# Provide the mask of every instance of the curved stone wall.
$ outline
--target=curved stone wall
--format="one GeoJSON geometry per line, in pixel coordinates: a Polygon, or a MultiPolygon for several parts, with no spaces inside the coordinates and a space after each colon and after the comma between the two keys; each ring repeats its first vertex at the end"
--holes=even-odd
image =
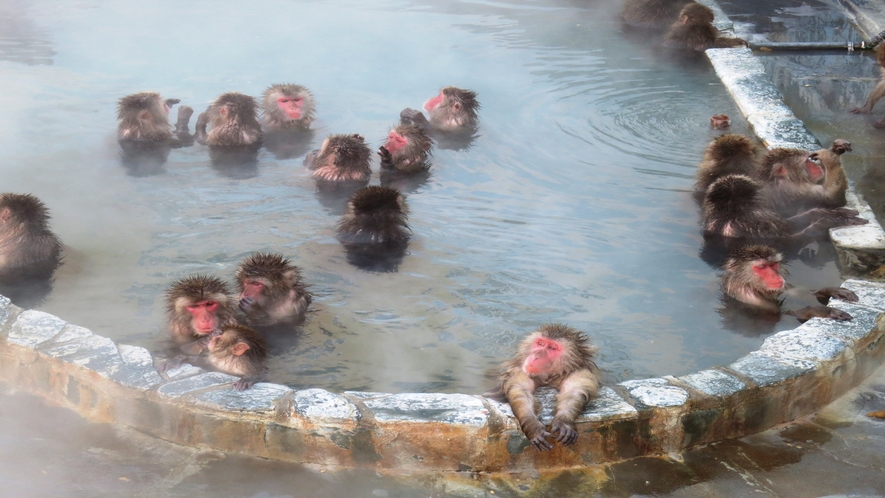
{"type": "MultiPolygon", "coordinates": [[[[627,381],[603,388],[578,420],[579,439],[575,445],[538,453],[522,434],[508,406],[479,396],[460,394],[399,394],[356,392],[337,394],[318,389],[295,391],[282,385],[261,382],[245,393],[233,390],[230,384],[238,378],[185,365],[161,375],[156,361],[145,348],[121,345],[45,312],[19,309],[0,295],[0,379],[44,396],[97,421],[121,423],[170,441],[282,460],[328,466],[367,467],[412,470],[503,472],[562,468],[615,461],[638,456],[678,452],[691,447],[757,432],[819,409],[868,376],[885,359],[885,285],[849,279],[844,285],[859,295],[859,303],[830,302],[854,316],[850,323],[813,319],[797,328],[767,337],[761,348],[730,364],[684,376],[627,381]]],[[[820,145],[789,110],[749,49],[719,49],[706,51],[716,70],[759,136],[768,145],[817,149],[820,145]]],[[[869,225],[835,230],[831,233],[844,271],[861,275],[881,266],[885,248],[885,233],[862,201],[849,191],[849,204],[871,221],[869,225]]],[[[542,402],[542,420],[550,423],[554,390],[537,393],[542,402]]]]}

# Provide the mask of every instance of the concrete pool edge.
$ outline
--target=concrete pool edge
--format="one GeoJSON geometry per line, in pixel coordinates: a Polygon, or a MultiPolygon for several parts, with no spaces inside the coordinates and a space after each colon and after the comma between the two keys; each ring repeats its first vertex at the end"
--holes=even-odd
{"type": "MultiPolygon", "coordinates": [[[[187,366],[163,375],[156,369],[159,361],[143,348],[119,344],[47,313],[19,308],[0,295],[0,379],[74,410],[90,420],[122,424],[172,442],[294,462],[333,467],[364,467],[402,471],[511,472],[559,469],[617,461],[645,455],[676,453],[695,446],[751,434],[818,410],[867,377],[885,360],[885,285],[851,279],[843,285],[860,295],[859,303],[831,303],[856,317],[851,323],[814,319],[795,329],[769,336],[759,349],[729,364],[682,376],[627,381],[603,388],[578,421],[579,442],[568,448],[557,445],[551,452],[537,453],[521,433],[507,405],[468,394],[330,392],[320,389],[295,390],[282,385],[261,382],[248,392],[235,392],[230,385],[236,378],[187,366]]],[[[819,149],[818,142],[793,115],[749,49],[722,49],[707,52],[718,74],[762,140],[772,146],[819,149]]],[[[871,221],[871,225],[835,230],[832,234],[843,267],[862,276],[880,265],[885,249],[885,234],[862,199],[849,192],[849,203],[871,221]]],[[[542,418],[549,423],[554,392],[541,391],[542,418]]]]}

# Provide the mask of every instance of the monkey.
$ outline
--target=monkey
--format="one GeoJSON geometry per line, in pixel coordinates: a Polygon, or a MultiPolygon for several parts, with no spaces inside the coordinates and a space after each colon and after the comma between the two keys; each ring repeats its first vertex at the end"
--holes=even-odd
{"type": "Polygon", "coordinates": [[[381,159],[381,168],[388,170],[393,170],[405,173],[424,171],[428,168],[428,160],[433,142],[423,129],[413,125],[407,125],[401,124],[390,130],[385,144],[380,147],[378,153],[381,159]]]}
{"type": "MultiPolygon", "coordinates": [[[[788,289],[786,282],[778,269],[783,256],[771,247],[764,245],[748,245],[733,250],[725,264],[721,281],[724,294],[748,305],[772,312],[780,312],[781,303],[779,299],[788,289]]],[[[843,311],[823,305],[830,297],[856,303],[858,296],[850,290],[832,287],[826,287],[813,292],[821,305],[808,306],[794,311],[788,310],[783,313],[797,318],[802,323],[813,317],[829,318],[841,321],[852,320],[851,315],[843,311]]]]}
{"type": "Polygon", "coordinates": [[[275,84],[266,89],[262,94],[261,115],[261,121],[266,130],[308,130],[314,118],[315,108],[314,99],[310,91],[305,87],[294,84],[275,84]]]}
{"type": "Polygon", "coordinates": [[[395,271],[404,256],[411,234],[411,230],[408,224],[408,208],[405,198],[395,189],[383,186],[369,186],[356,191],[349,201],[345,213],[336,228],[336,234],[346,251],[349,262],[362,269],[382,271],[395,271]]]}
{"type": "Polygon", "coordinates": [[[754,238],[758,239],[819,237],[826,234],[828,229],[839,226],[860,225],[868,223],[865,219],[858,217],[859,212],[845,208],[829,209],[812,209],[788,218],[783,218],[766,204],[761,194],[762,185],[746,175],[727,175],[715,181],[707,190],[703,204],[703,228],[705,236],[718,236],[730,238],[754,238]]]}
{"type": "Polygon", "coordinates": [[[665,29],[678,19],[683,6],[691,0],[625,0],[620,16],[623,22],[632,27],[645,28],[654,28],[665,29]]]}
{"type": "Polygon", "coordinates": [[[180,355],[164,363],[161,369],[163,373],[179,366],[184,362],[229,374],[243,377],[232,385],[237,390],[242,391],[250,388],[256,383],[261,381],[267,373],[267,344],[259,333],[252,329],[235,323],[231,323],[193,342],[180,346],[185,355],[180,355]]]}
{"type": "Polygon", "coordinates": [[[522,431],[532,444],[540,451],[552,449],[554,445],[546,439],[551,436],[564,445],[573,444],[579,438],[574,422],[582,412],[587,402],[597,394],[599,383],[599,373],[593,358],[599,349],[591,344],[585,334],[566,325],[553,323],[542,326],[522,340],[514,357],[503,365],[497,390],[483,394],[489,398],[509,403],[522,431]],[[546,386],[559,390],[550,431],[539,420],[533,395],[536,389],[546,386]]]}
{"type": "MultiPolygon", "coordinates": [[[[872,113],[874,105],[885,95],[885,43],[881,43],[876,47],[877,57],[877,62],[880,67],[880,76],[878,81],[869,95],[864,105],[850,110],[850,112],[855,114],[866,113],[872,113]]],[[[877,128],[885,128],[885,118],[872,124],[877,128]]]]}
{"type": "Polygon", "coordinates": [[[718,29],[713,26],[714,14],[710,8],[694,2],[690,2],[684,5],[679,14],[679,18],[670,28],[665,35],[663,45],[670,48],[688,49],[701,52],[709,48],[745,47],[748,43],[741,39],[720,37],[718,29]]]}
{"type": "Polygon", "coordinates": [[[230,324],[236,323],[236,314],[230,300],[228,286],[221,279],[204,275],[195,275],[178,279],[166,290],[166,315],[173,342],[177,344],[184,344],[206,336],[230,324]]]}
{"type": "Polygon", "coordinates": [[[320,149],[313,151],[305,158],[304,165],[313,171],[312,175],[319,180],[334,182],[367,182],[371,174],[370,163],[371,151],[362,136],[358,134],[340,134],[331,135],[325,139],[320,149]]]}
{"type": "Polygon", "coordinates": [[[758,164],[762,157],[762,149],[752,140],[745,136],[737,134],[724,134],[714,139],[705,150],[703,158],[696,172],[695,196],[699,201],[703,198],[709,186],[717,179],[730,174],[753,175],[758,167],[758,164]]]}
{"type": "MultiPolygon", "coordinates": [[[[841,208],[847,203],[845,195],[848,185],[838,157],[838,152],[824,151],[832,173],[828,177],[826,166],[822,164],[820,151],[811,153],[798,149],[776,148],[769,151],[757,168],[756,178],[762,181],[764,186],[762,196],[768,206],[783,216],[791,216],[815,208],[841,208]]],[[[833,148],[844,151],[843,145],[837,144],[833,148]]]]}
{"type": "Polygon", "coordinates": [[[171,108],[181,100],[177,99],[163,99],[157,92],[142,92],[123,97],[118,101],[117,112],[119,122],[118,127],[118,141],[148,142],[167,142],[173,146],[192,145],[193,139],[188,130],[189,121],[194,111],[190,106],[180,106],[174,131],[170,129],[168,115],[171,108]]]}
{"type": "Polygon", "coordinates": [[[51,231],[48,225],[49,212],[45,204],[35,196],[30,194],[2,193],[0,197],[0,283],[12,284],[29,280],[50,279],[55,271],[60,265],[63,246],[58,236],[51,231]]]}
{"type": "Polygon", "coordinates": [[[828,205],[824,207],[841,207],[847,204],[846,192],[848,188],[848,180],[841,163],[841,155],[852,150],[851,143],[845,139],[836,139],[829,149],[821,149],[816,152],[817,156],[825,171],[825,188],[829,188],[828,205]]]}
{"type": "Polygon", "coordinates": [[[420,111],[409,108],[402,110],[401,115],[401,124],[412,124],[426,130],[449,132],[467,131],[472,132],[477,127],[478,121],[477,111],[480,107],[476,92],[451,86],[447,86],[441,89],[438,95],[426,101],[423,107],[429,113],[429,120],[420,111]]]}
{"type": "Polygon", "coordinates": [[[261,144],[263,136],[262,131],[257,119],[257,105],[253,97],[234,92],[221,94],[204,112],[199,115],[196,126],[196,140],[201,144],[213,147],[252,147],[257,148],[261,144]],[[212,127],[207,134],[207,125],[212,127]]]}
{"type": "Polygon", "coordinates": [[[312,296],[307,290],[302,280],[299,268],[291,264],[289,260],[278,254],[264,253],[256,253],[246,258],[235,272],[239,293],[239,307],[246,316],[247,323],[252,326],[269,326],[279,324],[299,325],[303,322],[306,310],[312,301],[312,296]]]}
{"type": "Polygon", "coordinates": [[[730,127],[731,123],[730,119],[727,115],[721,114],[717,114],[710,117],[711,128],[716,129],[726,129],[730,127]]]}

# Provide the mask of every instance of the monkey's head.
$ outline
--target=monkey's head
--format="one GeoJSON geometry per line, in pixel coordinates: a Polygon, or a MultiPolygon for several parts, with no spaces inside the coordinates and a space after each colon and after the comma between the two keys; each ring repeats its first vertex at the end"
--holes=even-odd
{"type": "Polygon", "coordinates": [[[49,217],[47,208],[37,197],[30,194],[0,193],[0,229],[18,227],[23,225],[38,229],[45,228],[49,217]]]}
{"type": "Polygon", "coordinates": [[[259,333],[250,328],[239,325],[228,325],[219,333],[212,336],[208,343],[207,348],[211,354],[217,355],[222,354],[236,356],[241,356],[246,355],[250,357],[262,359],[266,356],[266,343],[259,333]]]}
{"type": "Polygon", "coordinates": [[[761,171],[766,172],[769,179],[775,181],[789,181],[797,184],[809,182],[814,183],[823,182],[825,171],[816,152],[810,154],[806,151],[798,149],[775,148],[768,153],[763,161],[761,171]]]}
{"type": "Polygon", "coordinates": [[[219,313],[227,308],[228,290],[227,286],[221,279],[204,275],[195,275],[180,279],[173,283],[166,292],[167,310],[167,316],[174,320],[189,320],[192,331],[198,335],[207,335],[219,329],[223,320],[219,320],[219,313]]]}
{"type": "Polygon", "coordinates": [[[745,301],[740,294],[749,290],[755,291],[770,299],[774,299],[786,289],[786,282],[780,272],[779,266],[783,256],[772,247],[761,245],[752,245],[739,248],[733,251],[724,266],[724,281],[726,292],[740,300],[745,301]]]}
{"type": "Polygon", "coordinates": [[[213,105],[217,113],[222,119],[240,123],[254,118],[257,106],[254,98],[250,96],[235,92],[229,92],[219,96],[215,101],[213,105]]]}
{"type": "Polygon", "coordinates": [[[713,11],[709,8],[696,2],[692,2],[685,5],[680,13],[680,21],[684,24],[711,24],[714,20],[715,17],[713,11]]]}
{"type": "Polygon", "coordinates": [[[727,175],[712,183],[706,193],[704,202],[705,211],[710,210],[717,212],[725,211],[730,212],[737,212],[743,209],[751,208],[758,204],[759,198],[760,185],[750,178],[744,175],[727,175]]]}
{"type": "Polygon", "coordinates": [[[312,94],[308,89],[300,85],[292,84],[279,84],[269,87],[263,94],[263,105],[265,113],[272,113],[277,120],[289,123],[300,121],[308,125],[312,121],[314,109],[312,94]]]}
{"type": "Polygon", "coordinates": [[[264,298],[286,295],[291,288],[300,278],[300,271],[281,255],[268,253],[256,253],[245,259],[235,273],[240,293],[239,299],[250,298],[258,300],[261,305],[264,298]]]}
{"type": "Polygon", "coordinates": [[[541,327],[526,338],[520,345],[520,353],[524,358],[521,369],[530,376],[542,380],[561,375],[583,368],[588,368],[588,364],[592,364],[592,358],[598,349],[589,344],[588,338],[584,334],[577,330],[561,324],[549,324],[541,327]]]}
{"type": "Polygon", "coordinates": [[[440,111],[444,111],[447,117],[458,116],[463,116],[463,124],[474,121],[477,117],[477,111],[480,107],[476,92],[452,86],[448,86],[441,89],[438,95],[426,101],[424,107],[432,116],[437,115],[440,111]]]}

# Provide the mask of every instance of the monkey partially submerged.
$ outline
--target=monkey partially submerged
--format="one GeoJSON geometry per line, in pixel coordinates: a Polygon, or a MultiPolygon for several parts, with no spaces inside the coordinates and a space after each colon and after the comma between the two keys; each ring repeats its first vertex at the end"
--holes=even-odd
{"type": "Polygon", "coordinates": [[[174,358],[166,362],[161,369],[164,373],[179,366],[185,362],[206,368],[241,377],[232,387],[240,391],[251,388],[254,384],[261,381],[267,373],[267,345],[259,333],[247,327],[235,324],[229,324],[196,341],[182,346],[181,350],[186,354],[174,358]]]}
{"type": "Polygon", "coordinates": [[[710,185],[718,179],[729,174],[738,174],[751,176],[756,172],[758,165],[764,154],[763,148],[758,145],[754,140],[739,134],[724,134],[714,139],[705,149],[703,158],[696,171],[695,196],[698,200],[702,200],[710,185]]]}
{"type": "Polygon", "coordinates": [[[328,182],[342,182],[367,183],[371,174],[370,162],[371,150],[361,135],[357,134],[339,134],[331,135],[325,139],[319,150],[313,151],[306,156],[304,164],[308,169],[312,170],[312,176],[318,180],[328,182]]]}
{"type": "Polygon", "coordinates": [[[701,52],[709,48],[745,47],[747,43],[743,39],[721,37],[718,29],[712,24],[714,20],[714,12],[706,6],[692,2],[685,5],[680,12],[678,20],[673,23],[669,30],[665,35],[663,45],[670,48],[688,49],[701,52]]]}
{"type": "Polygon", "coordinates": [[[380,147],[378,153],[381,159],[381,165],[382,169],[392,170],[404,173],[411,173],[423,171],[429,167],[428,160],[433,143],[432,139],[419,127],[412,125],[405,125],[401,124],[390,130],[385,144],[380,147]]]}
{"type": "Polygon", "coordinates": [[[480,107],[476,92],[451,86],[441,88],[438,95],[426,101],[423,107],[428,113],[429,119],[421,111],[407,108],[400,113],[400,124],[413,125],[433,135],[439,148],[456,150],[469,148],[477,130],[478,124],[478,117],[477,112],[480,107]]]}
{"type": "Polygon", "coordinates": [[[850,290],[832,287],[822,288],[812,293],[822,305],[810,305],[794,311],[781,311],[781,296],[789,289],[780,271],[781,254],[771,247],[763,245],[749,245],[734,250],[725,264],[721,281],[723,293],[741,302],[765,311],[779,312],[796,317],[801,323],[813,317],[828,318],[843,321],[852,319],[851,315],[843,311],[824,305],[831,297],[855,303],[858,299],[856,294],[850,290]]]}
{"type": "Polygon", "coordinates": [[[53,274],[61,264],[63,246],[57,235],[52,232],[48,226],[49,214],[45,205],[35,196],[28,194],[2,193],[0,197],[0,292],[20,306],[28,307],[41,303],[52,289],[53,274]]]}
{"type": "Polygon", "coordinates": [[[177,344],[185,344],[207,336],[225,326],[236,323],[236,313],[231,304],[227,284],[217,278],[204,275],[195,275],[176,280],[166,291],[166,310],[167,320],[173,341],[177,344]]]}
{"type": "Polygon", "coordinates": [[[221,94],[204,112],[199,115],[196,126],[196,139],[199,143],[213,147],[258,147],[261,143],[263,135],[257,119],[257,105],[253,97],[235,92],[221,94]]]}
{"type": "Polygon", "coordinates": [[[170,127],[168,116],[169,112],[174,105],[181,101],[177,99],[162,99],[158,93],[152,92],[141,92],[124,97],[119,100],[117,109],[118,119],[118,140],[123,141],[148,142],[166,142],[172,146],[184,146],[193,144],[193,139],[188,130],[189,120],[193,113],[193,109],[187,106],[179,106],[177,121],[173,131],[170,127]]]}
{"type": "Polygon", "coordinates": [[[383,186],[371,186],[357,190],[348,203],[346,212],[338,224],[336,234],[346,251],[349,262],[360,268],[381,271],[395,271],[404,256],[412,232],[408,224],[408,208],[405,198],[395,189],[383,186]]]}
{"type": "Polygon", "coordinates": [[[509,403],[522,431],[534,446],[540,451],[552,449],[554,445],[546,438],[555,437],[561,444],[572,445],[578,438],[575,420],[582,412],[587,402],[597,394],[599,383],[598,368],[592,360],[597,351],[582,332],[561,324],[548,324],[531,333],[520,343],[516,356],[503,365],[504,370],[500,376],[500,383],[497,389],[484,395],[496,400],[509,403]],[[549,433],[537,416],[537,404],[533,396],[536,389],[547,385],[558,390],[553,419],[549,433]]]}
{"type": "Polygon", "coordinates": [[[278,254],[256,253],[246,258],[237,269],[236,276],[239,293],[239,306],[251,326],[270,326],[280,324],[300,325],[304,320],[305,314],[312,299],[304,284],[298,267],[291,264],[289,260],[278,254]]]}
{"type": "Polygon", "coordinates": [[[848,183],[841,166],[839,155],[850,148],[850,143],[838,139],[831,149],[811,153],[798,149],[775,148],[768,152],[757,169],[756,178],[763,182],[762,198],[767,205],[783,216],[790,217],[814,208],[839,208],[845,206],[848,183]]]}
{"type": "Polygon", "coordinates": [[[627,25],[639,28],[657,28],[662,29],[668,27],[678,19],[683,6],[691,0],[625,0],[622,9],[620,17],[627,25]]]}
{"type": "Polygon", "coordinates": [[[291,84],[275,84],[266,89],[263,94],[261,108],[262,113],[261,118],[262,123],[267,130],[279,131],[284,130],[308,130],[314,118],[315,110],[314,100],[310,91],[301,85],[291,84]]]}

